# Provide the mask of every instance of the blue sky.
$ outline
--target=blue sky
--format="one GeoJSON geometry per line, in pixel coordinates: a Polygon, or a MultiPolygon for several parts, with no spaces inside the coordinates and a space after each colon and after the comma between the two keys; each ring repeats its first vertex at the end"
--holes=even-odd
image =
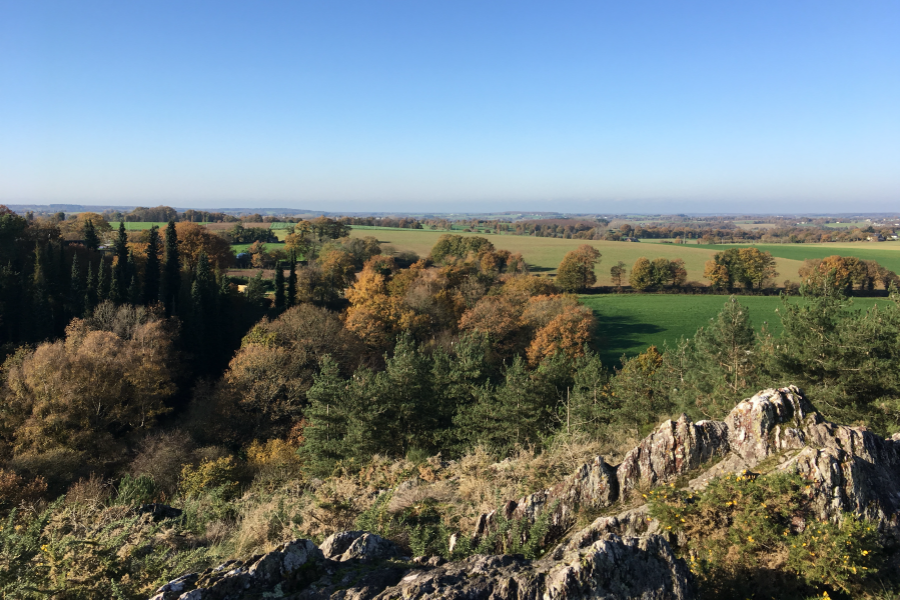
{"type": "Polygon", "coordinates": [[[329,210],[441,211],[542,210],[606,212],[829,212],[900,211],[900,2],[892,1],[648,1],[536,2],[400,0],[255,2],[0,0],[0,203],[53,202],[195,206],[285,206],[329,210]]]}

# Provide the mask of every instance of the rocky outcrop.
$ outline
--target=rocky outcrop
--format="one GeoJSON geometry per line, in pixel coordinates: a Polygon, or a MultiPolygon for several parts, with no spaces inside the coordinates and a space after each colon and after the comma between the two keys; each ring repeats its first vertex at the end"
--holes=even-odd
{"type": "MultiPolygon", "coordinates": [[[[530,561],[520,556],[477,556],[451,563],[441,560],[378,560],[381,543],[376,540],[366,546],[375,552],[339,562],[330,559],[319,549],[307,540],[296,540],[276,551],[247,561],[230,562],[204,573],[186,575],[163,586],[152,600],[247,600],[266,597],[299,600],[397,600],[410,598],[452,600],[569,600],[601,598],[609,600],[692,600],[695,596],[692,580],[684,561],[676,558],[669,545],[661,536],[625,537],[606,535],[591,544],[537,561],[530,561]]],[[[331,548],[337,548],[335,542],[349,538],[360,540],[359,532],[345,532],[332,537],[331,548]]]]}
{"type": "MultiPolygon", "coordinates": [[[[661,424],[615,467],[598,457],[555,486],[504,504],[502,517],[534,523],[543,517],[547,525],[542,546],[560,542],[537,562],[517,556],[476,556],[452,563],[438,557],[406,560],[394,544],[373,534],[359,531],[336,533],[317,548],[308,540],[297,540],[272,553],[180,578],[164,586],[153,600],[234,600],[253,597],[281,597],[299,600],[325,598],[353,600],[417,598],[546,600],[588,598],[693,599],[694,593],[686,564],[673,554],[669,539],[649,515],[642,495],[653,486],[671,483],[700,489],[716,476],[749,470],[762,473],[780,470],[796,471],[808,480],[818,519],[837,519],[847,511],[878,521],[884,543],[900,547],[900,435],[885,440],[862,427],[841,426],[826,422],[796,387],[765,390],[738,404],[724,421],[692,421],[686,416],[661,424]],[[587,527],[571,534],[576,518],[585,509],[607,512],[587,527]]],[[[475,541],[493,531],[500,515],[493,512],[480,516],[474,535],[475,541]]]]}
{"type": "MultiPolygon", "coordinates": [[[[826,422],[796,386],[765,390],[739,403],[723,421],[692,421],[684,414],[676,421],[666,421],[627,454],[621,463],[614,468],[598,457],[559,484],[507,504],[505,516],[535,522],[547,509],[553,512],[546,517],[551,524],[544,543],[560,540],[575,521],[575,515],[583,508],[611,510],[612,515],[601,517],[587,530],[576,533],[574,537],[592,541],[605,534],[639,535],[653,529],[655,525],[637,517],[643,490],[691,476],[689,486],[700,489],[713,477],[759,468],[795,470],[808,479],[814,490],[820,518],[833,519],[848,511],[880,521],[885,543],[900,545],[900,437],[885,440],[862,427],[841,426],[826,422]]],[[[476,539],[491,531],[497,515],[488,512],[480,517],[474,535],[476,539]]]]}

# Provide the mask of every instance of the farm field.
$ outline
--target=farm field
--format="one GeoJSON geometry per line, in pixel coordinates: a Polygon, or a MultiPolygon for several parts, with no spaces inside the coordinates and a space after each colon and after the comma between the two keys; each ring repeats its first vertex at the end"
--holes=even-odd
{"type": "MultiPolygon", "coordinates": [[[[252,244],[232,244],[231,247],[235,254],[239,254],[248,250],[252,244]]],[[[265,247],[268,252],[275,249],[284,247],[286,245],[283,243],[264,243],[265,247]]]]}
{"type": "MultiPolygon", "coordinates": [[[[612,285],[608,270],[620,260],[630,268],[637,259],[643,256],[652,259],[659,257],[671,259],[682,258],[688,271],[688,280],[702,282],[705,262],[724,247],[718,245],[713,249],[696,245],[655,244],[531,237],[527,236],[463,233],[458,235],[480,235],[490,240],[497,248],[522,253],[531,271],[537,273],[554,273],[565,254],[583,244],[589,244],[601,252],[602,257],[597,269],[598,285],[612,285]]],[[[400,251],[411,251],[421,256],[427,256],[439,237],[446,232],[402,229],[390,229],[377,232],[377,237],[382,244],[392,246],[400,251]]],[[[778,272],[795,276],[802,261],[787,259],[776,259],[778,272]]],[[[364,237],[373,233],[366,230],[355,230],[350,232],[352,237],[364,237]]]]}
{"type": "MultiPolygon", "coordinates": [[[[696,247],[719,251],[732,247],[745,247],[752,246],[764,251],[768,251],[777,259],[801,262],[806,259],[817,258],[821,259],[832,255],[851,256],[866,260],[874,260],[883,266],[895,272],[900,274],[900,242],[883,242],[879,243],[863,242],[849,243],[805,244],[742,244],[700,245],[696,247]]],[[[778,267],[780,275],[778,280],[782,281],[786,278],[797,279],[797,267],[789,272],[778,267]]]]}
{"type": "MultiPolygon", "coordinates": [[[[125,222],[125,228],[127,231],[142,230],[149,230],[154,225],[163,230],[168,224],[167,222],[125,222]]],[[[119,222],[110,222],[110,226],[116,231],[119,227],[119,222]]],[[[209,223],[203,222],[196,224],[200,225],[206,225],[209,223]]]]}
{"type": "MultiPolygon", "coordinates": [[[[653,344],[660,347],[666,342],[672,347],[682,336],[690,337],[720,311],[730,297],[722,295],[626,294],[580,295],[580,301],[593,310],[598,322],[596,338],[602,361],[609,366],[616,365],[623,354],[630,357],[640,353],[653,344]]],[[[783,331],[780,319],[775,310],[781,306],[781,298],[777,296],[737,296],[738,301],[749,309],[752,324],[758,331],[766,321],[770,332],[779,336],[783,331]]],[[[888,298],[855,298],[852,305],[856,309],[867,309],[876,304],[889,302],[888,298]]],[[[797,302],[797,298],[791,298],[789,302],[797,302]]]]}

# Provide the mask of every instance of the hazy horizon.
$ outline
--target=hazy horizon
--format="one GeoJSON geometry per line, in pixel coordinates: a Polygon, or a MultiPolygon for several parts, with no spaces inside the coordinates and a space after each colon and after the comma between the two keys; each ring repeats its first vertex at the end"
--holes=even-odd
{"type": "Polygon", "coordinates": [[[896,211],[900,197],[900,35],[900,4],[892,2],[699,3],[680,5],[656,1],[602,4],[583,2],[330,3],[134,2],[91,1],[78,3],[0,1],[0,204],[174,205],[198,208],[293,207],[332,212],[480,212],[513,210],[606,213],[855,213],[896,211]]]}

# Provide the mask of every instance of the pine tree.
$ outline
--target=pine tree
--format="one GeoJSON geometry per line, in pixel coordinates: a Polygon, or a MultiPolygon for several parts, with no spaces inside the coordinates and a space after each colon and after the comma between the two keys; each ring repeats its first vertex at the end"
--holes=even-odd
{"type": "Polygon", "coordinates": [[[138,284],[138,280],[137,276],[132,276],[127,295],[128,295],[128,302],[136,306],[141,305],[142,301],[142,294],[140,285],[138,284]]]}
{"type": "Polygon", "coordinates": [[[349,428],[348,422],[353,411],[353,398],[349,383],[341,377],[339,365],[329,354],[322,359],[319,373],[315,375],[313,384],[307,393],[309,405],[305,413],[310,425],[304,429],[305,442],[299,451],[311,473],[320,476],[330,475],[335,464],[346,457],[348,447],[345,441],[349,428]]]}
{"type": "Polygon", "coordinates": [[[120,280],[120,270],[111,265],[110,268],[110,278],[109,291],[106,298],[114,303],[119,304],[124,296],[125,290],[123,284],[120,280]]]}
{"type": "Polygon", "coordinates": [[[49,292],[45,275],[46,269],[46,247],[36,246],[34,269],[32,280],[32,329],[35,341],[43,341],[51,336],[52,313],[48,300],[49,292]]]}
{"type": "Polygon", "coordinates": [[[181,284],[179,254],[176,229],[174,221],[170,221],[167,226],[165,240],[165,261],[163,267],[162,290],[166,312],[170,315],[174,313],[176,302],[178,298],[181,284]]]}
{"type": "Polygon", "coordinates": [[[284,276],[283,267],[280,261],[277,261],[276,264],[274,280],[274,305],[276,310],[283,310],[285,307],[285,301],[284,276]]]}
{"type": "Polygon", "coordinates": [[[97,234],[92,220],[88,220],[83,227],[83,239],[85,246],[90,250],[96,251],[99,248],[100,242],[99,238],[97,234]]]}
{"type": "Polygon", "coordinates": [[[150,229],[146,251],[146,258],[144,279],[143,302],[148,305],[158,301],[160,294],[160,241],[158,231],[158,227],[154,225],[150,229]]]}
{"type": "Polygon", "coordinates": [[[262,277],[262,271],[258,271],[255,277],[249,280],[247,285],[246,292],[247,301],[252,305],[261,306],[263,305],[266,293],[265,288],[265,283],[262,277]]]}
{"type": "Polygon", "coordinates": [[[297,288],[297,276],[296,265],[297,263],[295,254],[292,250],[290,258],[290,269],[287,286],[286,306],[289,308],[296,304],[297,288]]]}

